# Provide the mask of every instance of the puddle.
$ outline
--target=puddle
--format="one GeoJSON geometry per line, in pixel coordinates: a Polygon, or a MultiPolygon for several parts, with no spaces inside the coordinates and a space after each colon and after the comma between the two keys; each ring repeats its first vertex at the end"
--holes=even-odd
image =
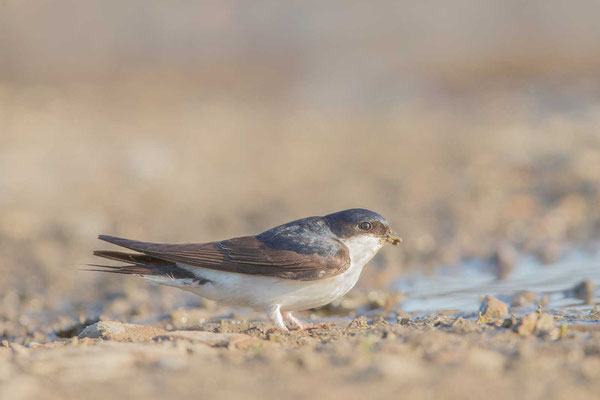
{"type": "MultiPolygon", "coordinates": [[[[584,300],[575,297],[572,291],[574,286],[586,279],[590,280],[596,289],[594,293],[593,302],[598,303],[600,294],[600,252],[591,253],[587,251],[573,251],[558,262],[550,265],[542,265],[534,257],[523,257],[517,264],[509,277],[504,280],[497,280],[489,264],[481,261],[470,261],[457,268],[444,267],[432,276],[417,273],[405,277],[395,283],[392,288],[406,293],[407,297],[403,304],[403,311],[408,312],[433,312],[441,310],[455,310],[474,313],[478,308],[484,295],[492,295],[510,303],[513,296],[520,291],[529,291],[537,293],[539,298],[547,296],[548,304],[544,307],[555,309],[589,310],[593,308],[595,304],[585,304],[584,300]]],[[[535,304],[528,307],[535,308],[535,304]]]]}

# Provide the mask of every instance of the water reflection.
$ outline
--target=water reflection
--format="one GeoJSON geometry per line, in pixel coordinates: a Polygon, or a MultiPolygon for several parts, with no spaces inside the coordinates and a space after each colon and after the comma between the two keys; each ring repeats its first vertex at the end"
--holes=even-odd
{"type": "Polygon", "coordinates": [[[456,310],[468,312],[476,311],[484,295],[493,295],[514,306],[516,310],[534,308],[540,303],[549,308],[565,308],[581,310],[591,309],[598,300],[599,292],[597,288],[600,284],[600,252],[573,251],[561,260],[551,265],[542,265],[532,257],[525,257],[520,260],[510,275],[505,280],[498,280],[489,265],[481,261],[470,261],[458,268],[443,267],[433,276],[416,273],[404,278],[393,285],[394,289],[404,292],[407,296],[402,309],[407,312],[429,312],[441,310],[456,310]],[[578,291],[574,288],[579,284],[578,291]]]}

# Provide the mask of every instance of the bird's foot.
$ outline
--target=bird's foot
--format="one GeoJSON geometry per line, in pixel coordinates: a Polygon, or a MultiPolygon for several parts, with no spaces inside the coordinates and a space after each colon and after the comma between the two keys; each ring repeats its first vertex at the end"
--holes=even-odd
{"type": "Polygon", "coordinates": [[[282,330],[283,331],[289,331],[284,322],[281,311],[280,310],[280,305],[275,305],[270,307],[266,310],[267,314],[267,315],[271,322],[273,322],[277,328],[282,330]]]}
{"type": "Polygon", "coordinates": [[[291,312],[283,312],[283,318],[288,321],[299,330],[305,330],[308,326],[304,323],[295,317],[293,316],[291,312]]]}

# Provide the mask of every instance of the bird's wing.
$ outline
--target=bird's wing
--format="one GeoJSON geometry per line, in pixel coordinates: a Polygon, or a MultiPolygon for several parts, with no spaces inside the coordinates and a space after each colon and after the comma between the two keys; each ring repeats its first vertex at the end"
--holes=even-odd
{"type": "Polygon", "coordinates": [[[295,251],[291,249],[277,248],[253,236],[235,238],[218,242],[179,244],[155,243],[138,241],[104,235],[99,235],[100,239],[119,246],[134,250],[152,257],[190,267],[199,267],[232,272],[257,275],[271,276],[286,279],[309,281],[339,275],[350,267],[349,249],[341,243],[330,239],[323,246],[320,252],[295,251]]]}

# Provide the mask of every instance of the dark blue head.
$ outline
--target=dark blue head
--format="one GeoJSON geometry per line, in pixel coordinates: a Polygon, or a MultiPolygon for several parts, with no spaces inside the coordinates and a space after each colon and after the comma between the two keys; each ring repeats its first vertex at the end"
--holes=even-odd
{"type": "Polygon", "coordinates": [[[388,223],[382,216],[375,212],[365,209],[355,208],[357,209],[350,209],[330,214],[323,217],[330,230],[340,238],[348,238],[361,235],[372,235],[389,241],[394,244],[400,243],[400,238],[392,233],[388,223]]]}

